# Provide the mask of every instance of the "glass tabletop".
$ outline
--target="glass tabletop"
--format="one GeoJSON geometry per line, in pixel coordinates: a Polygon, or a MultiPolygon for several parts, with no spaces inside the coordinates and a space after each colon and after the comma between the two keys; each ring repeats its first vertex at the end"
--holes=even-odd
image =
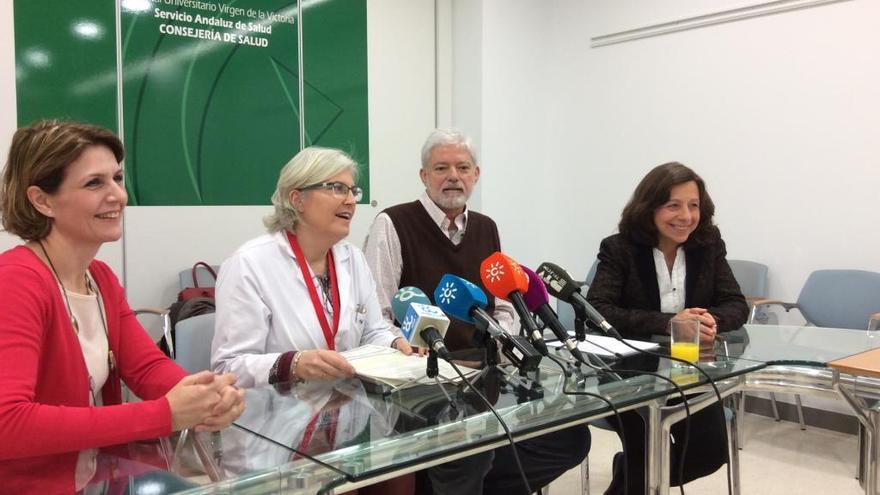
{"type": "MultiPolygon", "coordinates": [[[[434,460],[466,455],[505,439],[504,429],[480,397],[469,387],[449,383],[419,386],[392,392],[367,381],[352,379],[330,383],[307,383],[291,388],[269,386],[247,390],[248,408],[235,424],[272,442],[281,456],[286,452],[297,466],[342,474],[352,482],[434,460]]],[[[626,360],[616,363],[617,373],[586,371],[566,377],[552,361],[544,360],[538,374],[523,378],[514,369],[490,369],[474,382],[475,388],[483,394],[516,437],[545,432],[613,414],[607,400],[619,409],[636,407],[676,393],[668,378],[685,390],[706,383],[705,377],[691,369],[673,368],[665,358],[642,356],[641,360],[626,360]],[[641,373],[646,370],[657,372],[668,380],[641,373]]],[[[720,355],[707,355],[699,365],[714,381],[727,379],[764,367],[763,363],[720,355]]]]}
{"type": "MultiPolygon", "coordinates": [[[[37,493],[53,493],[64,487],[63,491],[76,491],[83,494],[104,493],[121,493],[158,495],[175,493],[196,494],[225,493],[264,493],[313,494],[338,480],[344,481],[344,476],[335,472],[317,472],[311,467],[307,476],[300,474],[301,468],[290,463],[290,453],[268,440],[233,425],[217,433],[188,433],[178,444],[179,434],[169,436],[77,452],[77,462],[69,468],[35,472],[28,490],[37,493]]],[[[35,458],[36,466],[44,467],[39,458],[35,458]]]]}
{"type": "Polygon", "coordinates": [[[743,359],[755,360],[769,364],[788,364],[825,367],[828,362],[875,348],[880,346],[880,332],[868,332],[864,330],[843,329],[803,326],[745,325],[743,328],[724,334],[733,355],[743,359]]]}
{"type": "Polygon", "coordinates": [[[188,490],[179,492],[184,495],[246,493],[253,495],[264,494],[312,495],[327,487],[338,485],[346,481],[345,475],[331,470],[317,468],[309,461],[297,461],[290,450],[270,440],[234,425],[214,434],[199,434],[204,445],[210,441],[206,450],[212,456],[217,474],[208,479],[200,478],[203,483],[188,490]]]}

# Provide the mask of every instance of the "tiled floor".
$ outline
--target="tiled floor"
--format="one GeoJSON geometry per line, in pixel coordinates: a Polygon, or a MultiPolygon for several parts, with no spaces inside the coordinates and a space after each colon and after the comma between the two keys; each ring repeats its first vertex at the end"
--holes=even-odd
{"type": "MultiPolygon", "coordinates": [[[[774,421],[770,418],[747,413],[742,423],[744,446],[740,453],[742,495],[820,494],[853,495],[863,493],[855,476],[857,461],[857,439],[853,436],[817,428],[809,428],[802,432],[796,423],[774,421]]],[[[601,495],[610,481],[610,467],[613,454],[621,448],[615,433],[591,427],[593,441],[590,456],[590,495],[601,495]]],[[[727,493],[726,472],[723,468],[712,475],[685,485],[685,495],[714,495],[727,493]]],[[[580,468],[570,471],[551,485],[550,495],[580,495],[580,468]]],[[[680,493],[676,487],[671,494],[680,493]]]]}

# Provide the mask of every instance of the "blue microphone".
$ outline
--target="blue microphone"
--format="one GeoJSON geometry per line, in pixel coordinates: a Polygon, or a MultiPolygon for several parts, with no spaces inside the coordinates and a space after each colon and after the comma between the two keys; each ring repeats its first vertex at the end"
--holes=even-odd
{"type": "Polygon", "coordinates": [[[449,360],[451,357],[443,339],[450,322],[446,315],[437,307],[432,305],[428,297],[419,288],[410,286],[399,289],[392,299],[392,310],[404,336],[412,346],[431,349],[444,359],[449,360]]]}
{"type": "Polygon", "coordinates": [[[541,356],[527,339],[520,336],[511,335],[500,327],[497,322],[484,309],[488,301],[484,292],[476,285],[460,277],[450,274],[444,274],[434,292],[434,297],[437,304],[445,313],[457,319],[474,324],[479,331],[487,332],[501,343],[502,353],[515,365],[520,369],[527,371],[535,370],[540,362],[541,356]]]}
{"type": "Polygon", "coordinates": [[[476,285],[460,277],[450,274],[444,274],[434,292],[434,298],[445,313],[460,320],[479,325],[471,311],[479,311],[486,322],[495,322],[483,309],[488,303],[485,293],[476,285]]]}
{"type": "Polygon", "coordinates": [[[432,304],[430,300],[422,290],[416,287],[408,286],[399,289],[393,297],[391,302],[392,312],[399,325],[403,324],[408,310],[411,303],[416,303],[430,305],[432,304]]]}

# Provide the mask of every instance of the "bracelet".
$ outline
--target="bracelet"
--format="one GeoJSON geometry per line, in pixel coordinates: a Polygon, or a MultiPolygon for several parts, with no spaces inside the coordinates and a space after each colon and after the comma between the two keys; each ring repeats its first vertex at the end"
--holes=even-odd
{"type": "Polygon", "coordinates": [[[306,381],[296,374],[297,367],[300,359],[304,352],[296,352],[293,357],[292,362],[290,368],[290,372],[289,374],[291,378],[290,382],[294,384],[306,381]]]}
{"type": "Polygon", "coordinates": [[[393,339],[390,345],[390,347],[396,350],[400,350],[396,347],[396,342],[404,337],[395,337],[397,338],[393,339]]]}

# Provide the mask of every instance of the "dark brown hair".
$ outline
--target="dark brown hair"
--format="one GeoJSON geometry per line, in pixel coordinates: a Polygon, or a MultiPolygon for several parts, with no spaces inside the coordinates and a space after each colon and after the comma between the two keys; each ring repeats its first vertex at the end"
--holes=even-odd
{"type": "Polygon", "coordinates": [[[672,187],[692,181],[697,184],[699,196],[700,220],[695,230],[689,237],[687,243],[706,244],[712,242],[717,234],[713,222],[715,207],[707,191],[703,179],[687,166],[677,162],[670,162],[655,167],[638,184],[631,198],[623,210],[618,227],[620,233],[639,243],[656,246],[658,241],[658,232],[654,222],[655,211],[669,200],[672,187]]]}
{"type": "Polygon", "coordinates": [[[17,130],[13,137],[0,188],[0,211],[4,230],[27,240],[38,240],[47,236],[51,229],[52,220],[35,209],[27,196],[27,188],[35,185],[48,194],[55,194],[64,178],[67,167],[79,158],[86,149],[92,146],[105,146],[111,150],[118,163],[125,157],[122,142],[110,131],[100,127],[82,123],[53,120],[42,120],[17,130]]]}

